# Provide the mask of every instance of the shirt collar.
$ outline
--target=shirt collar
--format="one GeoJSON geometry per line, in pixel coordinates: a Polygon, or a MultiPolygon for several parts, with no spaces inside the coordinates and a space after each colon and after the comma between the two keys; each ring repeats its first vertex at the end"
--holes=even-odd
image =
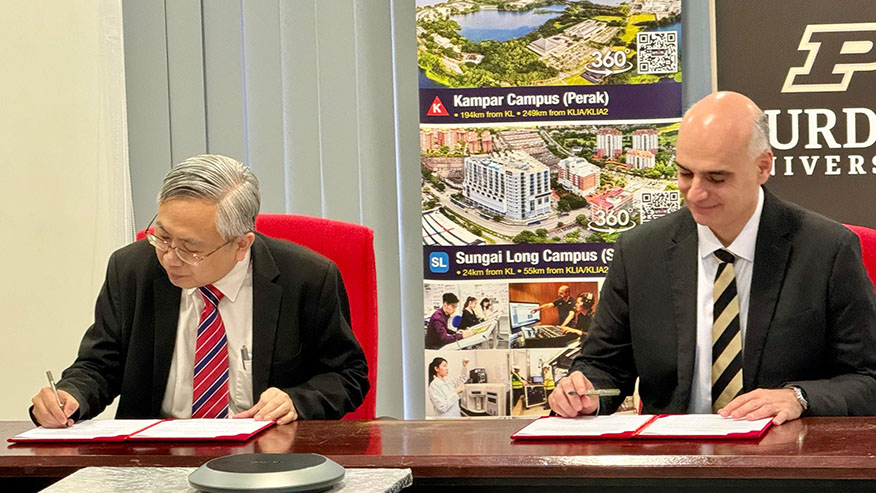
{"type": "MultiPolygon", "coordinates": [[[[213,286],[223,293],[224,298],[228,298],[231,302],[234,302],[240,291],[250,269],[251,250],[248,249],[243,260],[236,263],[234,267],[221,279],[213,283],[213,286]]],[[[193,295],[199,288],[188,288],[183,291],[188,296],[193,295]]]]}
{"type": "Polygon", "coordinates": [[[728,247],[724,247],[720,241],[707,226],[697,224],[698,244],[698,252],[701,258],[705,258],[712,254],[715,250],[722,249],[728,250],[738,258],[753,262],[757,237],[764,200],[764,193],[762,188],[759,188],[759,193],[758,202],[755,210],[739,234],[728,247]]]}

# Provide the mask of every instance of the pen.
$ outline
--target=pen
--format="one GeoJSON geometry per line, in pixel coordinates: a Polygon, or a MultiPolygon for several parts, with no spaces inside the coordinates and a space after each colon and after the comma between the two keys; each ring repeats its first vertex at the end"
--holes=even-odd
{"type": "Polygon", "coordinates": [[[588,390],[582,394],[578,394],[576,391],[572,390],[567,392],[568,395],[589,396],[598,396],[603,397],[616,396],[620,395],[620,389],[595,389],[593,390],[588,390]]]}
{"type": "Polygon", "coordinates": [[[50,386],[56,398],[60,408],[63,410],[64,406],[61,400],[52,374],[50,370],[46,370],[46,375],[50,386]]]}
{"type": "Polygon", "coordinates": [[[243,370],[246,370],[246,361],[250,359],[245,345],[241,347],[241,358],[242,362],[243,370]]]}

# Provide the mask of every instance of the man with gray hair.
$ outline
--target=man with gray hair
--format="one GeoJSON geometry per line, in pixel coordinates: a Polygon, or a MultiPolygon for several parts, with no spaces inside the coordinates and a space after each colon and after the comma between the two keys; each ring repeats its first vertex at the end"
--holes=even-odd
{"type": "Polygon", "coordinates": [[[117,250],[109,260],[106,279],[96,302],[95,320],[82,339],[77,360],[65,371],[57,385],[59,400],[48,386],[33,397],[32,419],[45,427],[62,427],[96,416],[119,395],[117,418],[205,418],[250,417],[284,424],[297,419],[337,419],[360,405],[369,389],[365,356],[350,327],[348,299],[338,268],[329,260],[301,246],[253,232],[260,204],[258,180],[246,166],[226,156],[202,155],[187,159],[167,173],[158,197],[158,212],[146,229],[146,239],[117,250]]]}
{"type": "Polygon", "coordinates": [[[772,172],[773,155],[769,145],[769,131],[764,114],[750,99],[738,93],[718,92],[705,97],[686,113],[679,128],[677,152],[678,184],[688,207],[620,236],[588,335],[567,376],[558,382],[549,400],[552,410],[563,416],[614,412],[638,379],[644,413],[714,413],[744,419],[772,418],[775,425],[805,415],[876,415],[876,296],[862,263],[859,238],[842,225],[781,200],[762,188],[772,172]],[[591,389],[620,389],[621,396],[600,398],[584,394],[591,389]]]}

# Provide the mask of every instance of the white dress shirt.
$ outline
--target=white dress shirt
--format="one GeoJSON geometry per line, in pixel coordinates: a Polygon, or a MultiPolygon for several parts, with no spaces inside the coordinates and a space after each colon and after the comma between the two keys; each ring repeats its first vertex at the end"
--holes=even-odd
{"type": "Polygon", "coordinates": [[[698,264],[696,350],[694,372],[688,413],[707,414],[712,413],[711,382],[712,353],[713,297],[713,288],[718,266],[718,261],[713,254],[715,250],[724,248],[734,254],[737,258],[734,263],[739,309],[739,317],[743,351],[747,324],[751,282],[757,236],[764,199],[764,193],[761,187],[756,209],[739,234],[728,247],[724,246],[707,226],[697,225],[698,243],[698,264]]]}
{"type": "MultiPolygon", "coordinates": [[[[218,307],[226,331],[229,372],[229,415],[249,409],[253,405],[252,384],[252,319],[253,307],[252,284],[252,268],[249,251],[245,258],[236,264],[226,276],[212,284],[224,295],[218,307]],[[241,348],[246,348],[248,361],[243,361],[241,348]]],[[[190,418],[192,413],[194,360],[198,325],[204,302],[198,288],[182,289],[175,346],[161,409],[162,417],[190,418]]]]}
{"type": "Polygon", "coordinates": [[[463,366],[460,374],[456,379],[448,381],[447,379],[435,376],[429,386],[429,396],[437,417],[460,417],[461,415],[459,404],[460,398],[455,389],[467,380],[467,366],[463,366]]]}

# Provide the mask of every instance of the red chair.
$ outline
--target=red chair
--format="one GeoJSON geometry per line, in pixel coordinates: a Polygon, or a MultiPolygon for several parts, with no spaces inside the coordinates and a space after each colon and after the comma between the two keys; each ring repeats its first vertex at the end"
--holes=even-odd
{"type": "MultiPolygon", "coordinates": [[[[315,251],[335,262],[339,269],[348,294],[353,332],[363,349],[368,364],[370,389],[360,407],[344,416],[343,420],[376,419],[376,405],[378,333],[376,272],[373,242],[373,230],[365,226],[333,220],[291,214],[260,214],[256,220],[256,231],[274,238],[287,240],[302,245],[315,251]]],[[[145,237],[145,231],[140,230],[136,236],[137,241],[145,237]]]]}
{"type": "Polygon", "coordinates": [[[858,235],[861,245],[863,263],[867,271],[872,283],[876,286],[876,230],[867,227],[845,224],[846,227],[858,235]]]}
{"type": "Polygon", "coordinates": [[[271,237],[291,241],[311,249],[334,261],[338,266],[349,297],[352,329],[363,349],[369,369],[370,390],[360,408],[344,416],[344,420],[374,419],[376,414],[377,359],[378,345],[377,290],[373,232],[370,228],[356,224],[327,219],[287,214],[260,214],[256,220],[256,231],[271,237]]]}

